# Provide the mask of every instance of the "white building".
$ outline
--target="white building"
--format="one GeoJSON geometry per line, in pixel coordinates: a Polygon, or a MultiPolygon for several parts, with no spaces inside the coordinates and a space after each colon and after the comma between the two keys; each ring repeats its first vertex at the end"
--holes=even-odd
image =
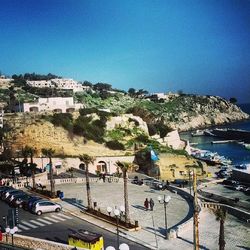
{"type": "Polygon", "coordinates": [[[74,103],[73,97],[51,97],[49,98],[40,98],[36,101],[38,102],[27,103],[23,103],[16,107],[16,111],[27,112],[34,112],[51,111],[59,113],[68,113],[73,112],[80,109],[84,107],[83,104],[78,103],[74,103]]]}
{"type": "Polygon", "coordinates": [[[27,81],[27,84],[32,87],[43,88],[47,87],[52,88],[68,90],[73,90],[73,92],[76,92],[83,91],[89,88],[88,86],[84,86],[76,81],[72,79],[70,79],[62,78],[64,79],[58,78],[49,80],[33,81],[27,81]]]}

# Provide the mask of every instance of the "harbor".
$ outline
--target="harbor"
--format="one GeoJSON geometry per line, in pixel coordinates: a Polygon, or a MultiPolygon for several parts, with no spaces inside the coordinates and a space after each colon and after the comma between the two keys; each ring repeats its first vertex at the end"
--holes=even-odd
{"type": "MultiPolygon", "coordinates": [[[[205,150],[213,154],[217,154],[226,158],[230,160],[232,165],[237,165],[246,164],[250,163],[250,144],[241,140],[236,140],[231,138],[227,139],[223,139],[212,135],[213,128],[210,129],[198,130],[191,132],[186,132],[180,133],[181,139],[189,141],[191,146],[199,150],[205,150]]],[[[229,129],[237,130],[250,131],[250,120],[240,122],[226,125],[219,127],[222,129],[228,128],[229,129]]],[[[210,162],[211,159],[205,159],[207,163],[212,163],[212,165],[217,165],[213,162],[210,162]]],[[[205,158],[201,155],[200,159],[205,158]]]]}

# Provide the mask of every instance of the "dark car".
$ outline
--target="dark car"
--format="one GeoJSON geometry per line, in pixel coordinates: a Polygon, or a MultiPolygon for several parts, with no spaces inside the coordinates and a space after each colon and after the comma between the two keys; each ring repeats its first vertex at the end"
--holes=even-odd
{"type": "Polygon", "coordinates": [[[7,190],[2,193],[2,200],[7,200],[7,198],[13,194],[19,193],[20,191],[21,190],[14,189],[12,190],[7,190]]]}
{"type": "Polygon", "coordinates": [[[11,202],[10,205],[13,205],[11,206],[22,208],[23,204],[23,202],[28,200],[32,197],[31,196],[25,193],[26,194],[23,194],[14,198],[11,202]]]}
{"type": "Polygon", "coordinates": [[[23,209],[25,210],[29,210],[31,211],[33,204],[38,200],[42,199],[42,198],[37,196],[33,196],[27,200],[24,200],[22,204],[23,209]]]}
{"type": "Polygon", "coordinates": [[[0,186],[0,197],[2,200],[2,196],[5,191],[9,190],[13,190],[13,187],[7,186],[0,186]]]}
{"type": "Polygon", "coordinates": [[[157,181],[153,181],[151,184],[151,188],[158,190],[163,190],[163,184],[161,182],[157,181]]]}
{"type": "Polygon", "coordinates": [[[14,192],[9,195],[6,199],[5,201],[9,204],[11,203],[13,199],[20,196],[25,194],[23,191],[19,190],[17,191],[19,192],[14,192]]]}
{"type": "Polygon", "coordinates": [[[133,180],[130,182],[133,184],[139,185],[143,185],[143,180],[139,180],[138,176],[135,176],[133,180]]]}

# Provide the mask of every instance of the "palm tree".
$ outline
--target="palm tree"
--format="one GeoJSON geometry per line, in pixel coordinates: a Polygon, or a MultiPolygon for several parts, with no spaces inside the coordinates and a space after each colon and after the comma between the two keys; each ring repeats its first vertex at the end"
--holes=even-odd
{"type": "Polygon", "coordinates": [[[28,156],[30,157],[30,161],[29,168],[31,169],[32,177],[32,186],[34,190],[35,188],[35,184],[36,186],[35,179],[35,171],[37,164],[34,163],[33,160],[34,155],[38,152],[37,151],[36,149],[26,145],[22,150],[23,157],[24,156],[26,156],[26,160],[28,156]]]}
{"type": "Polygon", "coordinates": [[[129,162],[123,162],[117,161],[116,164],[121,170],[123,175],[124,185],[124,196],[125,218],[125,223],[128,224],[130,220],[129,211],[128,194],[128,176],[127,172],[133,167],[134,167],[134,164],[129,162]]]}
{"type": "Polygon", "coordinates": [[[220,221],[219,239],[219,250],[224,250],[225,248],[225,243],[226,245],[225,240],[224,229],[224,225],[226,217],[227,211],[226,212],[225,208],[220,207],[220,208],[213,210],[214,215],[215,214],[217,222],[218,221],[220,221]]]}
{"type": "Polygon", "coordinates": [[[52,161],[52,157],[55,152],[52,148],[42,148],[42,154],[47,157],[49,158],[50,172],[50,180],[51,192],[51,196],[52,198],[55,197],[55,181],[53,177],[53,172],[52,161]]]}
{"type": "Polygon", "coordinates": [[[79,155],[79,157],[80,161],[84,163],[86,167],[85,173],[86,179],[86,184],[87,196],[88,210],[91,210],[92,208],[92,202],[90,189],[89,174],[89,164],[92,163],[93,165],[95,158],[86,154],[81,154],[83,155],[79,155]]]}

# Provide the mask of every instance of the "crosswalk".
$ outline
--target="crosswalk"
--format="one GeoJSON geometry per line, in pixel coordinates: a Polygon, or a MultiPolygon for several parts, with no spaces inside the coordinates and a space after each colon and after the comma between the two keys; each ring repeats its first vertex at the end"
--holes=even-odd
{"type": "Polygon", "coordinates": [[[18,225],[18,232],[16,233],[21,233],[21,232],[30,230],[49,225],[71,219],[73,218],[69,216],[62,213],[59,214],[53,214],[45,216],[44,217],[30,220],[21,220],[19,224],[18,225]]]}

